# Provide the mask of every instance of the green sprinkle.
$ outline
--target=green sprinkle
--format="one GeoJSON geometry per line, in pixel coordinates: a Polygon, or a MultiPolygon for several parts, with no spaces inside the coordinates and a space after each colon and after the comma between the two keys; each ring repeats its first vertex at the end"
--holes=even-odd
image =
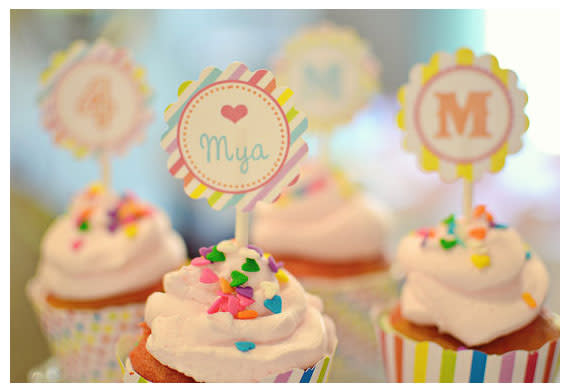
{"type": "Polygon", "coordinates": [[[248,277],[240,272],[238,271],[232,271],[231,274],[232,281],[230,282],[230,286],[232,287],[236,287],[241,285],[247,282],[248,281],[248,277]]]}
{"type": "Polygon", "coordinates": [[[261,269],[260,268],[258,264],[255,260],[250,258],[246,258],[246,263],[243,264],[241,268],[242,268],[243,271],[250,272],[257,272],[261,269]]]}
{"type": "Polygon", "coordinates": [[[450,240],[446,240],[442,238],[441,237],[440,242],[441,246],[446,250],[453,248],[456,244],[457,246],[457,241],[456,239],[450,240]]]}
{"type": "Polygon", "coordinates": [[[87,220],[86,220],[84,221],[83,221],[79,227],[79,230],[82,231],[88,231],[89,229],[89,224],[87,220]]]}
{"type": "Polygon", "coordinates": [[[454,214],[450,214],[447,218],[443,220],[443,223],[447,225],[453,224],[455,221],[455,219],[454,214]]]}
{"type": "Polygon", "coordinates": [[[214,246],[212,250],[209,254],[206,255],[206,259],[209,260],[214,263],[215,262],[221,262],[226,260],[226,255],[222,252],[218,251],[216,246],[214,246]]]}

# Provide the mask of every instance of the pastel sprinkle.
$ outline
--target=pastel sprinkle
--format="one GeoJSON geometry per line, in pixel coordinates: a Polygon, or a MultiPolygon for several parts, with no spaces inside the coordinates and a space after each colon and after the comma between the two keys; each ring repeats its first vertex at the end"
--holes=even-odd
{"type": "Polygon", "coordinates": [[[214,246],[210,252],[205,257],[212,262],[221,262],[226,260],[226,255],[222,252],[218,251],[216,246],[214,246]]]}
{"type": "Polygon", "coordinates": [[[215,301],[210,307],[207,311],[208,314],[213,314],[218,312],[222,303],[224,299],[224,297],[220,297],[215,300],[215,301]]]}
{"type": "Polygon", "coordinates": [[[531,253],[532,252],[528,250],[527,252],[526,250],[525,256],[525,260],[530,260],[532,256],[531,253]]]}
{"type": "Polygon", "coordinates": [[[288,276],[283,269],[279,269],[275,274],[276,277],[280,283],[286,283],[289,281],[289,277],[288,276]]]}
{"type": "Polygon", "coordinates": [[[253,319],[257,317],[258,315],[258,313],[256,311],[252,310],[244,310],[237,313],[236,318],[241,319],[253,319]]]}
{"type": "Polygon", "coordinates": [[[202,283],[209,284],[216,283],[219,279],[218,277],[211,269],[207,268],[202,268],[201,271],[200,282],[202,283]]]}
{"type": "Polygon", "coordinates": [[[493,223],[491,227],[495,229],[507,229],[508,227],[507,225],[501,224],[493,223]]]}
{"type": "Polygon", "coordinates": [[[79,227],[79,230],[82,231],[88,231],[89,229],[89,225],[88,221],[85,220],[84,222],[83,220],[79,227]]]}
{"type": "Polygon", "coordinates": [[[264,253],[261,248],[258,247],[254,245],[250,244],[247,247],[257,252],[261,258],[264,254],[264,253]]]}
{"type": "Polygon", "coordinates": [[[241,285],[247,282],[248,281],[248,277],[240,272],[238,271],[232,271],[231,274],[232,281],[230,282],[230,286],[232,287],[236,287],[241,285]]]}
{"type": "Polygon", "coordinates": [[[532,296],[529,292],[525,292],[522,294],[522,298],[525,302],[530,308],[536,308],[537,305],[536,302],[532,296]]]}
{"type": "Polygon", "coordinates": [[[256,347],[255,343],[247,341],[238,341],[240,342],[235,342],[235,344],[236,348],[242,352],[246,352],[252,350],[256,347]]]}
{"type": "Polygon", "coordinates": [[[480,217],[486,213],[486,206],[484,205],[477,205],[474,210],[473,215],[475,218],[479,218],[480,217]]]}
{"type": "Polygon", "coordinates": [[[260,258],[260,256],[257,251],[251,249],[245,248],[240,248],[239,251],[239,255],[240,255],[246,258],[250,258],[255,259],[255,260],[260,258]]]}
{"type": "Polygon", "coordinates": [[[454,214],[450,214],[448,217],[443,220],[443,223],[447,225],[450,225],[454,223],[455,221],[455,219],[454,214]]]}
{"type": "Polygon", "coordinates": [[[256,261],[256,260],[250,258],[246,258],[246,262],[242,265],[241,269],[244,271],[249,272],[257,272],[261,269],[256,261]]]}
{"type": "Polygon", "coordinates": [[[478,240],[481,240],[485,238],[486,236],[486,229],[483,227],[479,227],[468,230],[469,236],[478,240]]]}
{"type": "Polygon", "coordinates": [[[240,310],[240,303],[238,298],[232,295],[230,295],[229,297],[228,295],[227,311],[231,313],[235,317],[240,310]]]}
{"type": "Polygon", "coordinates": [[[129,224],[131,225],[127,225],[124,229],[124,231],[127,237],[132,238],[133,238],[137,235],[138,229],[136,225],[134,224],[129,224]]]}
{"type": "Polygon", "coordinates": [[[230,294],[234,292],[234,290],[230,285],[228,281],[224,278],[220,277],[219,280],[219,284],[221,288],[221,291],[226,294],[230,294]]]}
{"type": "Polygon", "coordinates": [[[255,300],[248,297],[237,294],[236,296],[240,305],[243,307],[246,307],[251,305],[256,302],[255,301],[255,300]]]}
{"type": "Polygon", "coordinates": [[[72,249],[75,251],[79,250],[82,246],[83,245],[83,241],[81,239],[77,239],[72,242],[72,249]]]}
{"type": "Polygon", "coordinates": [[[283,262],[280,262],[276,263],[274,257],[271,255],[269,255],[268,260],[268,264],[272,272],[277,273],[280,268],[283,267],[283,262]]]}
{"type": "Polygon", "coordinates": [[[225,253],[232,253],[236,251],[237,247],[237,245],[231,240],[226,240],[221,242],[217,245],[217,249],[221,252],[225,253]]]}
{"type": "Polygon", "coordinates": [[[456,239],[450,240],[446,240],[442,238],[441,237],[440,242],[441,246],[446,250],[453,248],[457,243],[457,241],[456,239]]]}
{"type": "Polygon", "coordinates": [[[275,295],[270,299],[266,299],[264,302],[264,306],[273,313],[277,314],[281,313],[282,307],[282,301],[281,296],[277,295],[275,295]]]}
{"type": "Polygon", "coordinates": [[[278,292],[279,288],[278,284],[272,282],[266,281],[262,281],[260,284],[260,288],[262,289],[265,298],[270,299],[278,292]]]}
{"type": "Polygon", "coordinates": [[[250,298],[252,298],[254,294],[254,291],[252,287],[246,286],[248,287],[236,287],[236,292],[241,295],[250,298]]]}
{"type": "Polygon", "coordinates": [[[211,251],[212,253],[213,246],[209,247],[202,247],[199,249],[199,253],[201,256],[206,257],[211,251]]]}
{"type": "Polygon", "coordinates": [[[211,261],[208,260],[203,257],[198,257],[192,260],[191,261],[191,265],[196,266],[202,266],[206,265],[211,264],[211,261]]]}
{"type": "Polygon", "coordinates": [[[490,265],[490,258],[488,255],[484,254],[474,254],[471,256],[471,260],[475,267],[476,267],[480,269],[484,268],[490,265]]]}

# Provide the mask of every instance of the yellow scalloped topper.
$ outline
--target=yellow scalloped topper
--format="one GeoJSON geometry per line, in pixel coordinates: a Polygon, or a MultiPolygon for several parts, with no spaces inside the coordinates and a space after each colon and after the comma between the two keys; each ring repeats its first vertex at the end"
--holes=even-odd
{"type": "Polygon", "coordinates": [[[274,71],[279,79],[295,91],[297,100],[308,116],[312,131],[332,131],[335,127],[349,122],[358,109],[366,105],[378,89],[379,64],[367,45],[353,29],[341,27],[328,23],[324,23],[301,32],[288,41],[276,62],[274,71]]]}
{"type": "Polygon", "coordinates": [[[76,157],[82,157],[90,153],[99,154],[122,153],[126,147],[143,138],[145,128],[152,118],[148,103],[151,91],[145,79],[145,70],[134,64],[129,53],[125,49],[113,47],[102,38],[90,45],[83,41],[76,41],[67,49],[53,54],[49,65],[40,76],[41,89],[39,100],[44,127],[52,134],[57,144],[72,151],[76,157]]]}
{"type": "Polygon", "coordinates": [[[500,68],[497,59],[491,55],[475,56],[471,49],[461,48],[453,54],[440,52],[433,55],[428,64],[417,64],[410,72],[410,81],[399,90],[398,97],[401,107],[397,117],[398,126],[405,132],[404,147],[418,156],[419,166],[426,171],[438,171],[443,181],[450,182],[462,178],[469,182],[476,181],[486,172],[498,172],[503,168],[507,155],[518,152],[522,146],[521,135],[528,129],[529,121],[523,110],[528,100],[526,93],[517,87],[517,77],[513,71],[500,68]]]}

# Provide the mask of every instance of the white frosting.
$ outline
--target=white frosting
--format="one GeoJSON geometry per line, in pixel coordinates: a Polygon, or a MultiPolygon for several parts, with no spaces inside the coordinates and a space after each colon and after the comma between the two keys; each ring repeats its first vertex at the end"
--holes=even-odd
{"type": "MultiPolygon", "coordinates": [[[[279,284],[265,257],[257,259],[261,271],[255,272],[245,272],[240,267],[245,261],[243,249],[232,248],[232,252],[226,254],[226,261],[200,266],[190,265],[169,273],[164,278],[165,293],[155,293],[150,296],[146,305],[145,320],[152,330],[146,344],[147,349],[159,362],[202,382],[251,382],[295,368],[308,368],[324,356],[332,353],[336,345],[335,327],[331,320],[322,314],[322,303],[320,299],[307,293],[291,274],[287,283],[282,283],[276,292],[282,298],[282,312],[275,315],[264,306],[264,300],[273,296],[274,290],[265,288],[265,283],[279,284]],[[204,267],[211,269],[217,275],[231,281],[231,271],[237,270],[250,278],[244,285],[254,288],[253,302],[247,309],[256,311],[259,317],[252,319],[236,319],[228,311],[208,315],[208,310],[218,297],[219,283],[206,284],[199,281],[204,267]],[[255,349],[245,352],[238,350],[234,344],[239,341],[255,342],[255,349]]],[[[225,249],[231,245],[218,244],[225,249]]]]}
{"type": "Polygon", "coordinates": [[[466,247],[459,245],[447,250],[438,244],[441,237],[450,238],[444,225],[437,228],[434,237],[428,239],[422,247],[423,238],[416,234],[407,235],[399,245],[397,260],[407,278],[402,290],[401,299],[402,316],[417,324],[437,326],[440,332],[448,333],[470,347],[484,344],[519,329],[528,324],[538,315],[547,292],[549,283],[547,271],[537,255],[531,253],[531,259],[526,261],[526,247],[517,232],[510,228],[500,229],[492,228],[478,220],[468,224],[458,221],[456,234],[466,242],[466,247]],[[465,239],[470,228],[487,227],[485,240],[465,239]],[[471,255],[482,253],[491,258],[489,266],[478,268],[471,260],[471,255]],[[528,292],[537,305],[531,308],[521,296],[528,292]]]}
{"type": "Polygon", "coordinates": [[[281,204],[258,204],[255,211],[251,233],[252,241],[270,252],[306,256],[313,260],[332,263],[343,262],[347,259],[357,257],[377,256],[384,253],[387,230],[387,218],[377,203],[358,191],[345,197],[341,190],[340,186],[327,168],[314,164],[309,170],[303,172],[297,185],[299,191],[318,180],[326,181],[324,187],[317,191],[307,192],[300,196],[293,196],[289,199],[282,199],[281,204]]]}
{"type": "Polygon", "coordinates": [[[87,300],[103,298],[143,289],[157,283],[165,273],[181,266],[187,259],[185,246],[181,237],[171,227],[168,217],[161,211],[152,207],[152,214],[142,218],[136,222],[137,232],[134,237],[129,237],[121,227],[113,232],[109,231],[108,226],[109,219],[108,212],[115,207],[119,199],[114,193],[105,192],[91,199],[85,193],[76,198],[67,214],[58,217],[48,229],[41,243],[41,257],[38,272],[42,284],[48,292],[60,298],[75,300],[87,300]],[[89,229],[83,233],[77,228],[77,214],[87,207],[93,207],[93,211],[89,219],[89,229]],[[82,243],[79,249],[74,249],[72,243],[80,239],[82,243]]]}

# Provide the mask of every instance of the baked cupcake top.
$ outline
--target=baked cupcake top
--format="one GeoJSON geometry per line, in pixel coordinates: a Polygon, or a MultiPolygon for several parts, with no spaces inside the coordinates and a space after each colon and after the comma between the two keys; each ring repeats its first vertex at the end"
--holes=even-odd
{"type": "Polygon", "coordinates": [[[322,314],[322,303],[320,299],[307,293],[295,278],[286,272],[273,257],[255,246],[237,247],[234,240],[226,240],[213,247],[200,249],[201,256],[192,260],[191,264],[164,275],[164,293],[153,293],[146,303],[145,320],[152,330],[146,344],[147,351],[161,363],[201,382],[251,382],[295,368],[308,368],[325,356],[332,354],[337,342],[334,325],[328,317],[322,314]]]}
{"type": "Polygon", "coordinates": [[[435,228],[424,228],[405,237],[399,245],[397,259],[402,271],[407,277],[401,296],[401,308],[403,316],[416,324],[437,326],[440,332],[448,333],[470,347],[484,344],[515,331],[530,323],[539,313],[548,289],[548,274],[540,258],[530,250],[515,230],[504,225],[495,223],[492,216],[484,206],[477,206],[471,220],[457,219],[452,215],[435,228]]]}
{"type": "Polygon", "coordinates": [[[119,195],[98,185],[93,185],[74,198],[67,213],[57,218],[48,229],[42,240],[40,249],[41,255],[38,272],[40,282],[47,292],[64,299],[77,300],[89,300],[108,297],[139,290],[159,282],[165,273],[179,267],[187,261],[186,249],[180,235],[171,228],[169,219],[161,210],[142,201],[132,194],[119,195]]]}
{"type": "Polygon", "coordinates": [[[274,204],[258,204],[254,216],[251,236],[253,242],[275,253],[307,256],[312,260],[331,263],[342,262],[349,258],[358,258],[383,254],[385,250],[385,237],[387,226],[385,215],[378,205],[359,191],[357,187],[349,181],[343,173],[318,163],[312,163],[303,167],[299,182],[287,192],[274,204]]]}

